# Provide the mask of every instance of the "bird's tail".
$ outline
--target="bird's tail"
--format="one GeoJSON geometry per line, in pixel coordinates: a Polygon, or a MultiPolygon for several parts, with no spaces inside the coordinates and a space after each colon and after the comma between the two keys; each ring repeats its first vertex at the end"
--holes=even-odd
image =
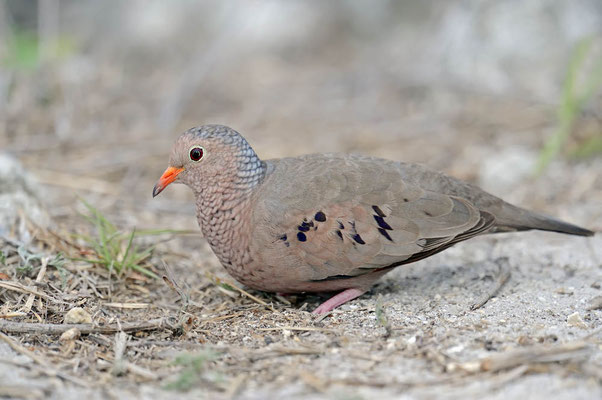
{"type": "Polygon", "coordinates": [[[581,236],[593,236],[596,232],[560,220],[555,218],[510,205],[506,202],[503,212],[497,215],[494,231],[514,231],[537,230],[549,231],[562,233],[581,236]]]}

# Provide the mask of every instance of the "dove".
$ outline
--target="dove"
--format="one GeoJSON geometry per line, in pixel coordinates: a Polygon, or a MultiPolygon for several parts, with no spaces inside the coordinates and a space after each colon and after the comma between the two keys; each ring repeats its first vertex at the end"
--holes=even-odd
{"type": "Polygon", "coordinates": [[[266,160],[260,159],[244,137],[231,128],[221,125],[205,125],[185,131],[174,144],[167,168],[153,189],[153,198],[172,183],[182,183],[192,189],[196,202],[196,216],[202,232],[211,248],[228,273],[241,283],[256,290],[281,293],[326,292],[336,293],[313,311],[318,314],[326,313],[368,291],[378,279],[395,268],[429,257],[463,241],[482,234],[512,231],[540,230],[592,237],[592,231],[512,205],[476,186],[420,165],[360,155],[327,153],[266,160]]]}

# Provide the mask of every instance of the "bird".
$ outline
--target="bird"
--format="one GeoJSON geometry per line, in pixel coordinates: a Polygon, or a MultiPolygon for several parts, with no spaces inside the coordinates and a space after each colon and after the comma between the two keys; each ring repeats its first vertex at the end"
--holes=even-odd
{"type": "Polygon", "coordinates": [[[242,284],[256,290],[286,294],[312,292],[334,294],[314,310],[315,314],[324,314],[368,291],[378,279],[395,268],[432,256],[458,243],[482,234],[512,231],[543,230],[590,237],[595,232],[508,203],[476,186],[421,165],[355,154],[326,153],[262,160],[243,136],[233,129],[223,125],[204,125],[186,130],[174,143],[167,168],[153,188],[153,198],[172,183],[182,183],[191,188],[195,198],[198,224],[210,247],[229,274],[242,284]]]}

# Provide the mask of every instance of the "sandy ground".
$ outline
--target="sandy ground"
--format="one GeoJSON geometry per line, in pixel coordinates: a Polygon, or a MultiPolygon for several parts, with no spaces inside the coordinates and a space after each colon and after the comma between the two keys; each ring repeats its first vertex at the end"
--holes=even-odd
{"type": "MultiPolygon", "coordinates": [[[[274,311],[247,298],[236,296],[216,286],[214,275],[229,280],[203,241],[197,235],[181,236],[159,246],[154,264],[166,259],[194,304],[188,311],[195,321],[183,336],[169,330],[149,334],[146,345],[138,334],[131,336],[125,358],[143,367],[151,376],[131,372],[115,377],[110,371],[114,342],[113,335],[100,335],[103,339],[82,336],[70,350],[56,342],[56,336],[13,335],[14,340],[56,362],[60,370],[84,379],[85,387],[35,372],[29,360],[0,343],[0,376],[5,387],[26,388],[31,398],[80,398],[83,394],[92,398],[173,398],[175,392],[163,389],[182,373],[182,368],[171,364],[178,353],[214,352],[188,391],[178,393],[179,398],[375,398],[506,398],[520,396],[531,398],[591,399],[602,396],[600,332],[602,316],[598,306],[602,282],[602,237],[582,238],[550,233],[530,232],[490,235],[459,244],[441,254],[388,274],[371,292],[335,310],[328,318],[319,319],[307,312],[321,302],[318,296],[298,296],[290,306],[267,294],[252,292],[274,306],[274,311]],[[495,297],[473,312],[471,305],[487,294],[506,271],[511,275],[495,297]],[[85,351],[86,347],[96,348],[97,354],[85,351]],[[21,368],[6,363],[6,359],[19,364],[21,368]]],[[[547,211],[592,228],[600,228],[600,159],[576,164],[558,161],[539,179],[515,172],[514,182],[505,183],[495,166],[517,155],[535,157],[528,145],[517,145],[522,139],[514,136],[512,151],[501,152],[495,160],[488,159],[491,150],[485,145],[470,149],[445,148],[452,152],[470,151],[477,156],[471,159],[441,159],[450,171],[470,171],[466,164],[483,163],[475,180],[497,181],[511,188],[504,197],[547,211]]],[[[131,282],[117,282],[111,297],[87,299],[83,306],[94,315],[126,321],[178,315],[178,296],[165,285],[150,281],[137,282],[157,293],[131,292],[131,282]],[[110,310],[102,305],[109,301],[144,302],[155,302],[153,310],[110,310]]],[[[195,229],[192,206],[186,205],[189,195],[184,187],[176,187],[160,199],[158,208],[175,199],[168,212],[152,211],[153,225],[146,223],[149,213],[141,207],[116,207],[114,199],[105,207],[115,219],[144,226],[195,229]]],[[[46,185],[46,207],[62,221],[77,221],[76,217],[64,212],[64,188],[46,185]]],[[[63,315],[46,311],[49,320],[61,323],[63,315]]],[[[385,140],[374,152],[393,152],[385,140]]],[[[145,189],[153,187],[150,176],[145,189]]],[[[335,140],[346,141],[344,133],[335,140]]],[[[513,163],[519,172],[522,163],[513,163]]]]}
{"type": "MultiPolygon", "coordinates": [[[[307,312],[280,306],[278,316],[271,316],[271,311],[257,310],[211,325],[212,333],[203,338],[203,346],[223,351],[211,369],[222,374],[228,385],[240,385],[237,398],[375,398],[509,398],[520,396],[531,398],[591,399],[602,396],[599,371],[602,360],[599,342],[601,319],[600,310],[590,310],[592,300],[600,296],[602,248],[600,236],[592,239],[570,238],[552,234],[527,233],[499,235],[456,246],[443,254],[390,274],[367,295],[338,309],[329,317],[319,322],[307,312]],[[551,350],[575,343],[585,343],[582,347],[572,348],[558,357],[529,355],[523,360],[517,352],[514,360],[493,373],[472,371],[476,361],[523,350],[529,352],[541,346],[551,350]],[[478,310],[471,311],[470,306],[491,287],[501,265],[507,262],[512,275],[499,294],[478,310]],[[288,328],[263,331],[257,329],[290,325],[319,331],[298,332],[288,328]],[[376,307],[382,307],[388,329],[378,321],[376,307]],[[566,321],[576,312],[583,321],[572,325],[566,321]],[[294,349],[300,354],[287,354],[294,349]],[[463,367],[472,372],[459,372],[463,367]]],[[[31,394],[44,393],[45,398],[165,398],[173,398],[175,392],[161,390],[161,382],[135,384],[128,379],[111,377],[101,383],[88,382],[92,388],[84,389],[56,378],[47,378],[22,368],[3,364],[0,373],[5,386],[27,387],[31,394]]],[[[206,387],[200,380],[199,385],[189,392],[178,393],[178,398],[228,398],[232,394],[206,387]]],[[[179,337],[170,344],[171,356],[163,350],[152,355],[166,365],[176,351],[190,350],[190,341],[179,337]]],[[[17,354],[1,343],[0,358],[30,365],[28,358],[17,354]]],[[[211,316],[198,315],[200,320],[211,316]]]]}

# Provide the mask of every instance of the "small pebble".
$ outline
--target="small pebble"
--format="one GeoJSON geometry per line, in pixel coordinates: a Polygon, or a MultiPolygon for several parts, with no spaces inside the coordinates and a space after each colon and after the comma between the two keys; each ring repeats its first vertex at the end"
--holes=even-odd
{"type": "Polygon", "coordinates": [[[64,320],[64,324],[68,324],[92,323],[92,318],[90,314],[81,307],[74,307],[65,314],[64,320]]]}
{"type": "Polygon", "coordinates": [[[588,327],[581,317],[578,312],[576,312],[568,316],[567,320],[567,324],[569,325],[578,327],[583,329],[587,329],[588,327]]]}
{"type": "Polygon", "coordinates": [[[602,296],[596,296],[590,300],[587,310],[595,310],[602,309],[602,296]]]}
{"type": "Polygon", "coordinates": [[[556,293],[564,295],[573,295],[574,291],[574,288],[570,287],[568,288],[560,288],[556,290],[556,293]]]}
{"type": "Polygon", "coordinates": [[[79,329],[75,328],[72,328],[64,332],[61,335],[59,339],[60,342],[66,342],[71,341],[77,339],[81,336],[81,333],[79,329]]]}

